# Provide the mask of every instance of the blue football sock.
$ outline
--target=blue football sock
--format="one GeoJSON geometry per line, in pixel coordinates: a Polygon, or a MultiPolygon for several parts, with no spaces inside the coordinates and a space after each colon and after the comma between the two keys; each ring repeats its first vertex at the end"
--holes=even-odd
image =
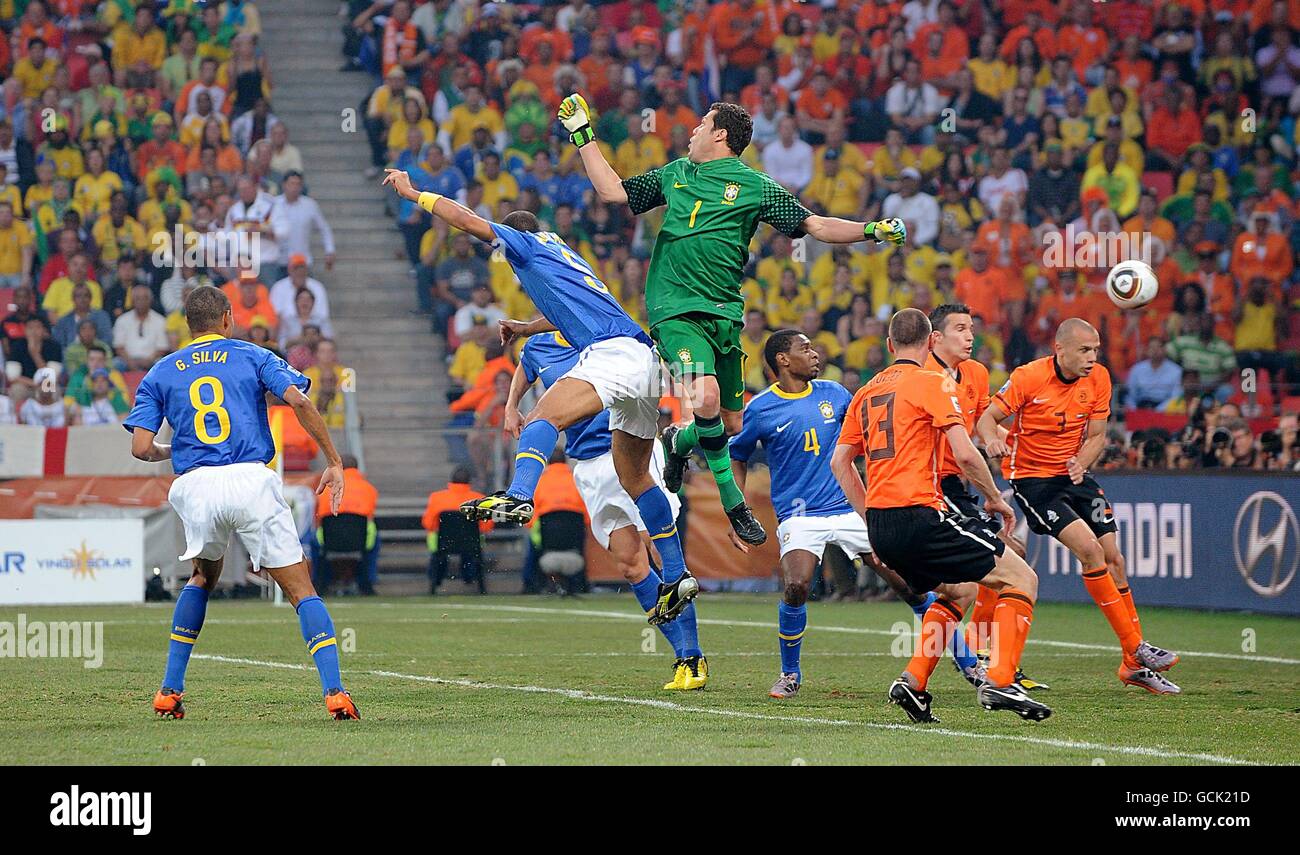
{"type": "Polygon", "coordinates": [[[204,621],[209,594],[204,588],[193,585],[186,585],[179,594],[173,613],[166,669],[162,686],[178,692],[184,692],[184,681],[189,659],[204,621]]]}
{"type": "MultiPolygon", "coordinates": [[[[658,587],[663,580],[653,568],[644,579],[631,585],[632,590],[643,610],[648,614],[652,613],[657,601],[658,587]]],[[[670,644],[677,658],[682,658],[681,630],[679,626],[679,620],[660,624],[658,628],[670,644]]]]}
{"type": "Polygon", "coordinates": [[[527,424],[520,433],[515,461],[515,471],[507,493],[515,498],[531,500],[534,495],[538,481],[558,440],[558,431],[554,425],[544,419],[535,419],[527,424]]]}
{"type": "Polygon", "coordinates": [[[779,647],[783,673],[787,674],[792,673],[797,675],[797,679],[801,682],[800,657],[802,642],[807,623],[807,605],[792,606],[782,601],[778,607],[779,647]]]}
{"type": "Polygon", "coordinates": [[[679,655],[683,658],[703,656],[698,637],[695,604],[691,601],[672,624],[678,627],[681,633],[681,651],[679,655]]]}
{"type": "Polygon", "coordinates": [[[678,580],[686,571],[686,567],[680,539],[667,494],[656,484],[635,498],[635,504],[661,559],[663,580],[670,584],[678,580]]]}
{"type": "Polygon", "coordinates": [[[953,634],[951,642],[951,649],[953,657],[958,666],[964,670],[975,666],[979,663],[976,655],[970,650],[965,640],[964,633],[958,628],[953,634]]]}
{"type": "Polygon", "coordinates": [[[928,609],[937,599],[937,595],[933,592],[928,592],[920,603],[911,607],[917,617],[923,618],[928,609]]]}
{"type": "Polygon", "coordinates": [[[318,670],[324,695],[333,689],[342,689],[338,651],[334,628],[331,618],[320,596],[311,596],[300,601],[297,608],[301,631],[308,648],[318,670]]]}

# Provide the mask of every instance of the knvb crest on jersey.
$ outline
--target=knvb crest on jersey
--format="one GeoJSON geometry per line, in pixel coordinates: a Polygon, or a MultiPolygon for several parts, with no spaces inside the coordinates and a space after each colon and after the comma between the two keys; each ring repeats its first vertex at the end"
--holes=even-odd
{"type": "Polygon", "coordinates": [[[1239,508],[1234,527],[1234,554],[1238,570],[1246,584],[1251,590],[1263,597],[1276,597],[1281,595],[1293,581],[1300,564],[1300,524],[1289,503],[1278,492],[1260,491],[1251,495],[1239,508]]]}
{"type": "Polygon", "coordinates": [[[735,202],[739,194],[741,188],[738,183],[728,183],[725,187],[722,202],[729,205],[735,202]]]}

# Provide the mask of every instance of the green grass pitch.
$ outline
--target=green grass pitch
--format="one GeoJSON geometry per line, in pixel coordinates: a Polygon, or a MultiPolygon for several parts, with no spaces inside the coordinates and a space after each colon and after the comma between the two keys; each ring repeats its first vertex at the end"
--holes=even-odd
{"type": "Polygon", "coordinates": [[[1039,608],[1023,664],[1031,676],[1052,684],[1041,696],[1056,712],[1041,725],[977,708],[971,691],[945,660],[931,684],[942,725],[914,726],[884,700],[886,688],[905,664],[891,629],[911,616],[902,604],[812,604],[804,651],[805,687],[798,698],[783,703],[765,696],[778,671],[774,596],[705,594],[698,601],[701,637],[712,667],[711,684],[703,693],[663,693],[671,658],[663,637],[649,630],[630,595],[595,595],[579,599],[451,597],[329,601],[342,647],[345,680],[363,712],[362,722],[329,721],[291,609],[252,601],[214,601],[188,673],[185,720],[160,721],[148,706],[163,668],[171,605],[0,608],[0,621],[104,621],[103,666],[88,670],[78,659],[0,658],[6,713],[0,720],[0,763],[183,764],[623,763],[808,764],[863,763],[899,764],[1300,763],[1300,620],[1150,608],[1141,611],[1146,636],[1185,655],[1170,676],[1185,689],[1180,697],[1158,697],[1118,684],[1116,642],[1100,614],[1090,606],[1044,604],[1039,608]]]}

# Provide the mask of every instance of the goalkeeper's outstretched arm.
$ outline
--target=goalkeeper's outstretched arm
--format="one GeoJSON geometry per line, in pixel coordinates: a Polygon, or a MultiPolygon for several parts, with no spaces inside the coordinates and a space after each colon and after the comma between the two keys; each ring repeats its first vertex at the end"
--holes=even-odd
{"type": "Polygon", "coordinates": [[[809,235],[825,243],[844,244],[874,239],[877,243],[889,242],[900,246],[906,239],[906,227],[899,219],[889,219],[864,223],[833,217],[811,215],[803,221],[802,228],[809,235]]]}
{"type": "Polygon", "coordinates": [[[421,208],[445,221],[448,225],[466,232],[483,241],[490,242],[496,238],[490,222],[454,200],[432,192],[421,192],[412,185],[408,173],[397,169],[387,168],[382,184],[392,186],[399,196],[408,200],[417,202],[421,208]]]}
{"type": "Polygon", "coordinates": [[[628,197],[620,177],[606,160],[598,146],[589,144],[594,141],[594,132],[590,124],[590,111],[583,97],[575,92],[562,100],[557,118],[569,133],[570,139],[578,149],[588,178],[591,182],[598,198],[603,202],[617,204],[627,203],[628,197]]]}

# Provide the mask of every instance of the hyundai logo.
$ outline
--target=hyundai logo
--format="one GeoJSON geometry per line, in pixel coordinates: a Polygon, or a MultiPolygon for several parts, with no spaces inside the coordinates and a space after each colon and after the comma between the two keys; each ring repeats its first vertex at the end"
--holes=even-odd
{"type": "Polygon", "coordinates": [[[1239,509],[1234,526],[1234,553],[1238,571],[1249,588],[1262,597],[1276,597],[1281,595],[1293,580],[1300,565],[1300,523],[1288,502],[1275,491],[1259,491],[1250,496],[1239,509]]]}

